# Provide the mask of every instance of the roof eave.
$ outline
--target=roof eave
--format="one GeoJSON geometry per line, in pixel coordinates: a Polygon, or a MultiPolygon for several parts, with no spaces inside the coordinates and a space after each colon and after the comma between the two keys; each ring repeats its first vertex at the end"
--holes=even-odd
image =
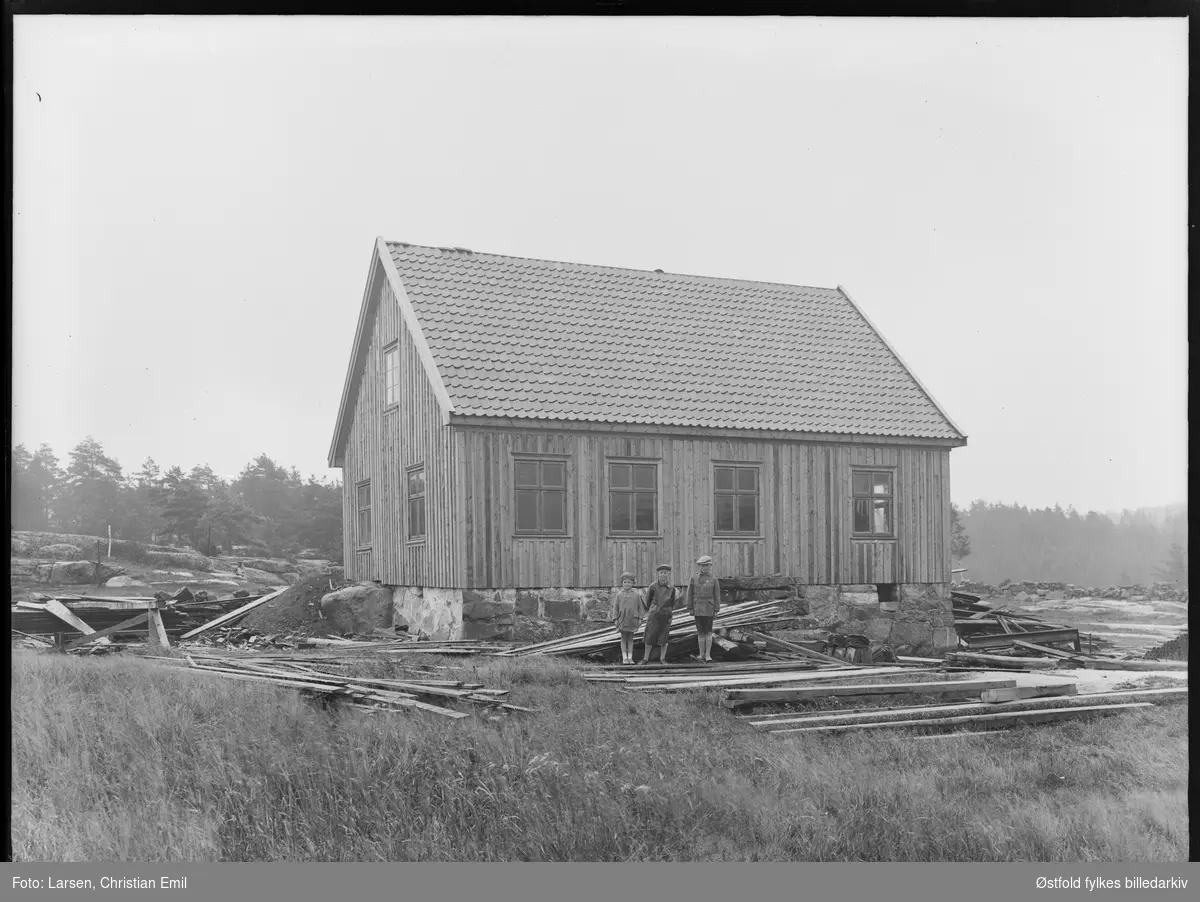
{"type": "Polygon", "coordinates": [[[853,299],[843,286],[839,284],[836,288],[846,299],[900,364],[941,415],[962,440],[961,444],[966,445],[967,434],[959,427],[907,363],[874,323],[859,304],[853,299]]]}

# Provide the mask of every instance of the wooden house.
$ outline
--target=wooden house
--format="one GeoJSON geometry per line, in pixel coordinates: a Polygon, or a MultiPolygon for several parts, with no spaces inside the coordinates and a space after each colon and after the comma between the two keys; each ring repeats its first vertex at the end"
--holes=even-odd
{"type": "Polygon", "coordinates": [[[967,439],[845,291],[502,256],[377,240],[373,252],[328,461],[343,470],[346,576],[395,588],[398,611],[434,635],[471,635],[473,624],[519,626],[522,618],[585,620],[626,570],[648,585],[658,564],[669,563],[682,585],[699,555],[712,555],[715,573],[739,585],[787,585],[811,601],[812,616],[829,626],[851,607],[887,611],[886,620],[919,624],[904,647],[920,647],[934,626],[949,626],[950,542],[949,452],[967,439]]]}

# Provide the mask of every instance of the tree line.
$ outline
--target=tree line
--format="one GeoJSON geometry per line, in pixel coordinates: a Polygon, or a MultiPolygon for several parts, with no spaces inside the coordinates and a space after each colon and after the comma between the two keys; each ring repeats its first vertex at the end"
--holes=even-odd
{"type": "Polygon", "coordinates": [[[33,453],[20,444],[12,454],[12,528],[104,536],[111,526],[113,538],[145,543],[183,542],[206,554],[232,551],[234,546],[249,546],[257,553],[284,555],[312,549],[340,562],[342,555],[342,487],[339,481],[303,479],[295,467],[286,468],[263,453],[247,464],[232,482],[217,476],[207,464],[185,471],[177,465],[164,470],[149,456],[137,471],[126,475],[117,461],[106,454],[100,442],[89,436],[70,450],[65,470],[49,445],[43,444],[33,453]]]}
{"type": "Polygon", "coordinates": [[[1094,511],[1082,514],[1072,508],[1031,509],[1020,505],[992,504],[978,499],[965,509],[953,508],[956,567],[967,567],[969,580],[995,585],[1007,580],[1059,581],[1085,587],[1147,584],[1158,579],[1187,586],[1188,525],[1186,508],[1157,516],[1148,510],[1124,511],[1118,520],[1094,511]]]}

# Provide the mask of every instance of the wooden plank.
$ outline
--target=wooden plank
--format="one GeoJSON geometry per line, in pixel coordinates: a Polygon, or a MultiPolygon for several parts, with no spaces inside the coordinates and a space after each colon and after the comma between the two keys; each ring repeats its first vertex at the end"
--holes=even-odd
{"type": "Polygon", "coordinates": [[[1066,683],[1031,686],[1023,686],[1007,688],[990,688],[982,692],[981,699],[984,703],[993,704],[1026,699],[1060,696],[1073,696],[1078,694],[1078,689],[1076,683],[1066,683]]]}
{"type": "MultiPolygon", "coordinates": [[[[60,602],[54,599],[48,599],[43,606],[45,611],[52,614],[64,622],[86,635],[90,635],[96,632],[92,627],[79,618],[60,602]]],[[[98,640],[101,644],[109,645],[112,641],[105,637],[98,640]]]]}
{"type": "MultiPolygon", "coordinates": [[[[1080,651],[1078,629],[1062,629],[1029,631],[1021,635],[1021,642],[1043,644],[1059,642],[1073,642],[1076,652],[1080,651]]],[[[962,637],[961,641],[971,650],[976,650],[1009,646],[1015,643],[1011,635],[1002,634],[1000,635],[981,635],[962,637]]]]}
{"type": "Polygon", "coordinates": [[[1173,661],[1137,660],[1118,660],[1086,659],[1079,662],[1078,666],[1082,668],[1104,670],[1153,671],[1188,671],[1188,662],[1173,661]]]}
{"type": "Polygon", "coordinates": [[[979,664],[987,666],[1021,669],[1053,669],[1059,667],[1062,662],[1058,659],[990,655],[978,653],[956,652],[950,652],[947,656],[947,661],[951,663],[962,661],[973,664],[979,664]]]}
{"type": "Polygon", "coordinates": [[[130,631],[148,620],[148,612],[144,612],[112,626],[97,630],[71,641],[64,646],[64,651],[69,651],[105,637],[110,636],[115,633],[130,631]]]}
{"type": "Polygon", "coordinates": [[[289,587],[285,587],[266,595],[223,615],[184,634],[179,638],[187,639],[239,618],[255,608],[272,600],[285,592],[289,587]]]}
{"type": "MultiPolygon", "coordinates": [[[[756,727],[772,729],[781,724],[803,724],[807,725],[870,722],[903,716],[913,719],[913,715],[970,715],[996,710],[995,704],[980,703],[972,704],[906,706],[830,714],[815,713],[801,714],[785,719],[776,718],[750,721],[756,727]]],[[[1073,706],[1077,702],[1087,705],[1095,703],[1121,702],[1150,699],[1159,701],[1187,697],[1187,688],[1168,688],[1170,689],[1122,690],[1100,693],[1079,694],[1071,698],[1051,697],[1044,699],[1021,700],[1005,703],[1015,710],[1039,710],[1061,706],[1073,706]]]]}
{"type": "Polygon", "coordinates": [[[158,646],[162,648],[170,648],[170,643],[158,609],[155,608],[148,611],[148,645],[151,647],[158,646]]]}
{"type": "Polygon", "coordinates": [[[801,655],[805,658],[841,666],[856,667],[861,667],[862,665],[852,663],[808,649],[803,646],[783,640],[771,635],[751,630],[744,630],[747,636],[757,640],[767,642],[768,649],[773,645],[777,648],[801,655]]]}
{"type": "Polygon", "coordinates": [[[839,732],[883,728],[908,728],[913,727],[926,728],[950,726],[968,723],[1024,724],[1042,723],[1094,715],[1108,715],[1152,708],[1152,703],[1128,703],[1110,705],[961,716],[923,720],[890,721],[784,729],[770,732],[774,735],[820,732],[839,732]]]}
{"type": "Polygon", "coordinates": [[[913,694],[930,695],[940,695],[963,693],[969,696],[977,696],[986,691],[997,691],[1016,687],[1016,681],[1009,679],[975,680],[942,681],[823,686],[777,689],[731,689],[725,694],[731,700],[791,702],[833,697],[845,697],[913,694]]]}

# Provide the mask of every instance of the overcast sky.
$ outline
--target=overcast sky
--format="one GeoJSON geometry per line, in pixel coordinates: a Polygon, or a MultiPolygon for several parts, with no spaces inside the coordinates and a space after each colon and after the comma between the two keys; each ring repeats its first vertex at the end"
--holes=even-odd
{"type": "Polygon", "coordinates": [[[1187,28],[1185,19],[406,19],[15,17],[14,443],[49,443],[61,458],[89,433],[130,472],[149,454],[163,466],[206,464],[232,477],[259,452],[318,477],[335,476],[326,461],[374,237],[504,254],[847,289],[970,439],[951,454],[953,498],[1109,510],[1186,500],[1186,170],[1187,28]]]}

